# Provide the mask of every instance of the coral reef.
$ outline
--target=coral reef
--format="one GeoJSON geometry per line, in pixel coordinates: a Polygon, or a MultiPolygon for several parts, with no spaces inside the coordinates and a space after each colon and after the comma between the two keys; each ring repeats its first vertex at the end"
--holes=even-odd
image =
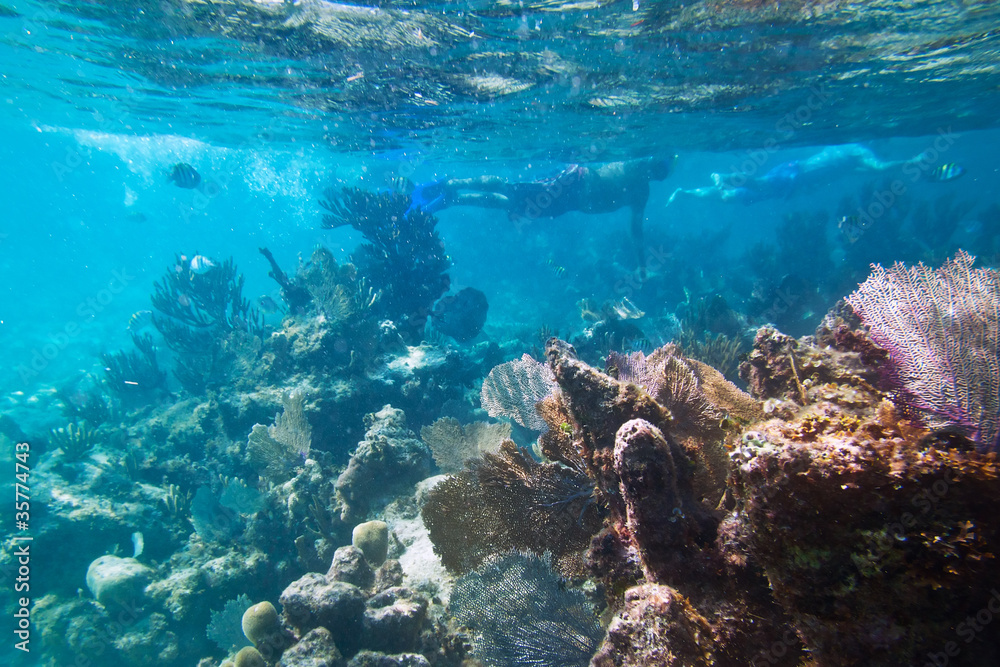
{"type": "Polygon", "coordinates": [[[160,368],[157,361],[156,349],[151,336],[147,334],[137,336],[134,332],[131,336],[135,350],[127,353],[122,351],[102,355],[101,359],[105,369],[107,389],[119,400],[122,407],[127,410],[152,402],[163,395],[166,389],[166,375],[160,368]]]}
{"type": "Polygon", "coordinates": [[[438,219],[421,209],[410,210],[410,196],[388,191],[377,193],[346,187],[338,191],[332,188],[326,190],[320,204],[327,212],[322,219],[323,228],[330,229],[348,225],[361,232],[367,241],[354,254],[353,261],[381,293],[377,306],[383,315],[393,320],[408,342],[419,341],[435,301],[448,290],[450,282],[445,272],[450,265],[435,227],[438,219]]]}
{"type": "MultiPolygon", "coordinates": [[[[608,507],[604,530],[593,539],[588,554],[590,568],[605,584],[613,610],[624,604],[625,589],[641,580],[671,588],[669,595],[683,597],[696,613],[705,619],[712,633],[697,640],[698,654],[713,655],[718,665],[746,665],[749,647],[769,645],[789,630],[788,621],[772,599],[758,565],[730,554],[721,526],[722,514],[693,491],[694,461],[672,435],[676,426],[673,415],[636,384],[617,381],[576,359],[573,349],[561,341],[551,340],[547,347],[574,446],[582,455],[588,474],[595,480],[602,503],[608,507]]],[[[648,648],[648,655],[688,654],[682,644],[673,649],[670,636],[662,636],[665,645],[648,648]]],[[[792,664],[801,653],[801,646],[794,642],[774,664],[792,664]]],[[[643,653],[635,664],[643,664],[643,653]]],[[[554,417],[558,410],[546,412],[554,417]]]]}
{"type": "MultiPolygon", "coordinates": [[[[287,275],[267,249],[261,249],[288,309],[267,308],[277,330],[267,337],[233,264],[181,257],[156,286],[153,321],[166,346],[133,331],[135,352],[105,356],[105,384],[88,375],[37,400],[62,401],[67,417],[28,428],[0,415],[3,443],[32,439],[33,547],[38,552],[32,618],[44,643],[40,665],[72,664],[81,655],[96,664],[324,666],[613,665],[845,665],[994,664],[1000,655],[1000,632],[990,624],[1000,577],[994,571],[1000,531],[992,510],[997,492],[996,275],[962,253],[936,272],[926,267],[882,269],[829,313],[812,336],[794,338],[768,326],[759,330],[739,370],[750,394],[728,380],[747,340],[746,318],[725,303],[737,287],[687,272],[698,290],[678,307],[685,330],[674,337],[678,319],[650,301],[681,290],[658,277],[628,297],[570,290],[594,324],[578,338],[585,353],[555,338],[533,359],[532,322],[485,321],[486,299],[470,288],[444,299],[448,265],[430,215],[407,213],[408,196],[345,189],[326,202],[327,226],[352,225],[368,240],[347,265],[322,247],[287,275]],[[639,305],[660,308],[658,340],[677,340],[654,350],[639,305]],[[484,414],[511,421],[486,424],[484,414]],[[185,391],[170,397],[175,379],[185,391]]],[[[817,293],[803,276],[812,260],[803,256],[787,275],[808,295],[778,320],[810,327],[817,293]]],[[[770,290],[792,286],[779,273],[795,244],[787,239],[772,256],[757,258],[770,290]]],[[[819,217],[789,221],[786,231],[819,230],[819,217]]],[[[607,276],[621,275],[608,259],[607,276]]],[[[0,556],[11,562],[9,540],[0,556]]]]}
{"type": "Polygon", "coordinates": [[[293,646],[283,653],[278,663],[278,667],[342,667],[344,662],[329,630],[321,627],[309,631],[293,646]]]}
{"type": "Polygon", "coordinates": [[[199,255],[191,259],[179,254],[174,263],[154,285],[151,301],[155,311],[152,322],[167,344],[177,355],[174,375],[185,389],[195,395],[202,394],[207,387],[223,384],[232,379],[234,362],[239,355],[234,348],[245,347],[253,340],[262,337],[265,328],[260,314],[243,296],[244,275],[240,274],[231,258],[220,264],[216,264],[199,255]]]}
{"type": "Polygon", "coordinates": [[[290,584],[282,593],[280,599],[284,621],[300,635],[318,627],[323,627],[328,630],[337,646],[344,652],[352,653],[357,650],[365,606],[365,595],[357,586],[339,581],[331,581],[329,577],[315,573],[310,573],[290,584]]]}
{"type": "Polygon", "coordinates": [[[670,587],[654,584],[646,584],[629,589],[625,595],[624,607],[611,621],[605,638],[590,664],[594,667],[636,667],[644,665],[656,665],[666,667],[708,667],[718,663],[713,650],[712,629],[708,621],[697,612],[687,600],[670,587]]]}
{"type": "Polygon", "coordinates": [[[688,455],[697,462],[694,484],[700,497],[711,503],[717,503],[724,493],[729,470],[727,446],[733,438],[733,426],[753,423],[763,416],[760,403],[724,378],[720,372],[704,363],[681,356],[679,348],[670,343],[647,356],[640,351],[625,355],[615,353],[607,355],[607,372],[620,380],[637,384],[671,412],[673,419],[672,433],[684,447],[688,455]]]}
{"type": "MultiPolygon", "coordinates": [[[[830,403],[792,422],[768,421],[759,436],[769,446],[757,449],[739,469],[737,486],[748,544],[764,566],[778,601],[794,616],[796,628],[816,658],[826,664],[911,665],[956,639],[955,620],[974,615],[987,602],[985,593],[1000,584],[992,565],[1000,528],[981,503],[1000,487],[994,461],[940,446],[932,434],[902,420],[886,402],[865,421],[850,418],[830,403]]],[[[995,655],[997,637],[993,632],[980,636],[968,652],[975,656],[995,655]]],[[[983,664],[982,659],[967,656],[959,664],[983,664]]]]}
{"type": "Polygon", "coordinates": [[[774,418],[755,426],[735,455],[739,463],[732,480],[737,509],[731,529],[751,557],[763,566],[777,601],[790,614],[797,632],[818,664],[896,665],[938,660],[943,654],[951,664],[985,665],[996,658],[999,644],[996,632],[969,623],[989,602],[987,593],[999,584],[993,567],[1000,526],[983,503],[999,489],[994,454],[978,454],[968,431],[922,427],[906,398],[878,391],[879,370],[866,366],[865,360],[881,361],[864,332],[851,328],[850,319],[829,316],[815,338],[794,340],[767,329],[758,333],[755,349],[744,368],[757,396],[770,402],[774,418]],[[884,399],[895,396],[898,405],[884,399]]]}
{"type": "Polygon", "coordinates": [[[338,478],[335,485],[337,496],[342,505],[341,520],[348,521],[367,518],[369,513],[387,504],[394,496],[412,488],[416,483],[430,475],[432,460],[430,450],[407,429],[403,412],[386,404],[379,412],[366,416],[367,429],[364,440],[360,442],[352,455],[347,468],[338,478]]]}
{"type": "Polygon", "coordinates": [[[389,560],[376,572],[372,571],[360,550],[354,547],[344,547],[338,550],[327,574],[309,573],[289,585],[281,594],[282,621],[298,637],[285,648],[280,665],[308,664],[307,657],[328,659],[333,664],[341,664],[341,656],[353,658],[348,664],[428,664],[422,654],[434,656],[435,665],[457,665],[465,654],[464,647],[451,645],[452,641],[438,619],[430,614],[431,601],[413,590],[399,585],[393,577],[384,575],[399,564],[389,560]],[[387,654],[412,654],[409,662],[391,663],[387,654]]]}

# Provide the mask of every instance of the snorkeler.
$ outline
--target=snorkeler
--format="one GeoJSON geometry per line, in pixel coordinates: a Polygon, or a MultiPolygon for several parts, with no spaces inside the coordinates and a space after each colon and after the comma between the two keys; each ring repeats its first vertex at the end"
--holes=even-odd
{"type": "MultiPolygon", "coordinates": [[[[700,188],[687,189],[679,188],[673,192],[668,201],[668,206],[680,195],[739,202],[749,204],[769,199],[786,198],[802,190],[807,190],[830,182],[849,173],[881,173],[892,169],[919,164],[922,157],[896,161],[882,161],[867,147],[857,144],[846,144],[838,146],[831,146],[808,158],[779,164],[761,176],[757,177],[740,172],[726,174],[712,173],[713,185],[700,188]]],[[[938,168],[926,175],[926,179],[942,182],[958,178],[966,172],[959,165],[946,165],[947,169],[938,168]]]]}
{"type": "Polygon", "coordinates": [[[500,177],[487,175],[464,179],[446,179],[418,186],[413,192],[410,210],[421,209],[430,212],[453,206],[472,206],[505,210],[512,219],[554,218],[570,212],[579,212],[592,214],[613,212],[625,207],[631,210],[630,227],[631,235],[638,251],[640,267],[644,266],[642,231],[645,207],[649,197],[649,182],[664,180],[670,175],[674,158],[644,158],[634,160],[614,162],[595,166],[571,165],[554,177],[530,182],[512,182],[500,177]]]}

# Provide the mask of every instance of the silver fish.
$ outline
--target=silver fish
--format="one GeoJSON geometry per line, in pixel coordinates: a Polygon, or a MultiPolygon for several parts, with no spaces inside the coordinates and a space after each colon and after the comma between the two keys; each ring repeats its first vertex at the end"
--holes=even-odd
{"type": "Polygon", "coordinates": [[[200,255],[195,255],[191,260],[189,266],[191,272],[197,275],[202,275],[216,267],[215,263],[207,257],[200,255]]]}

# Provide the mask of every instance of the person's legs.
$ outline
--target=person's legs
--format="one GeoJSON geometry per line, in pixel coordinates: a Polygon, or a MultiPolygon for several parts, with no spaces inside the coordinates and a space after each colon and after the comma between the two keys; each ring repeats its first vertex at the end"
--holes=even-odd
{"type": "Polygon", "coordinates": [[[449,206],[464,205],[485,208],[508,209],[510,205],[510,200],[506,195],[495,192],[467,192],[453,195],[446,195],[445,205],[449,206]]]}
{"type": "Polygon", "coordinates": [[[675,189],[668,199],[667,205],[671,204],[680,195],[686,195],[698,198],[713,198],[725,200],[727,192],[733,190],[733,188],[727,188],[721,185],[689,189],[679,188],[675,189]]]}
{"type": "Polygon", "coordinates": [[[507,180],[496,176],[484,175],[475,178],[455,179],[447,179],[444,183],[447,192],[455,194],[462,190],[470,190],[478,192],[492,192],[496,193],[507,194],[511,186],[507,180]]]}

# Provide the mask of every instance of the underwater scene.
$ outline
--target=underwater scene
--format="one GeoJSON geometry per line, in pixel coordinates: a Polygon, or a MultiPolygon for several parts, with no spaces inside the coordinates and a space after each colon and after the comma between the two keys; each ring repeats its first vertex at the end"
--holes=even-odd
{"type": "Polygon", "coordinates": [[[1000,665],[1000,106],[1000,4],[979,0],[0,0],[0,461],[6,492],[0,536],[1,665],[53,667],[986,667],[1000,665]]]}

